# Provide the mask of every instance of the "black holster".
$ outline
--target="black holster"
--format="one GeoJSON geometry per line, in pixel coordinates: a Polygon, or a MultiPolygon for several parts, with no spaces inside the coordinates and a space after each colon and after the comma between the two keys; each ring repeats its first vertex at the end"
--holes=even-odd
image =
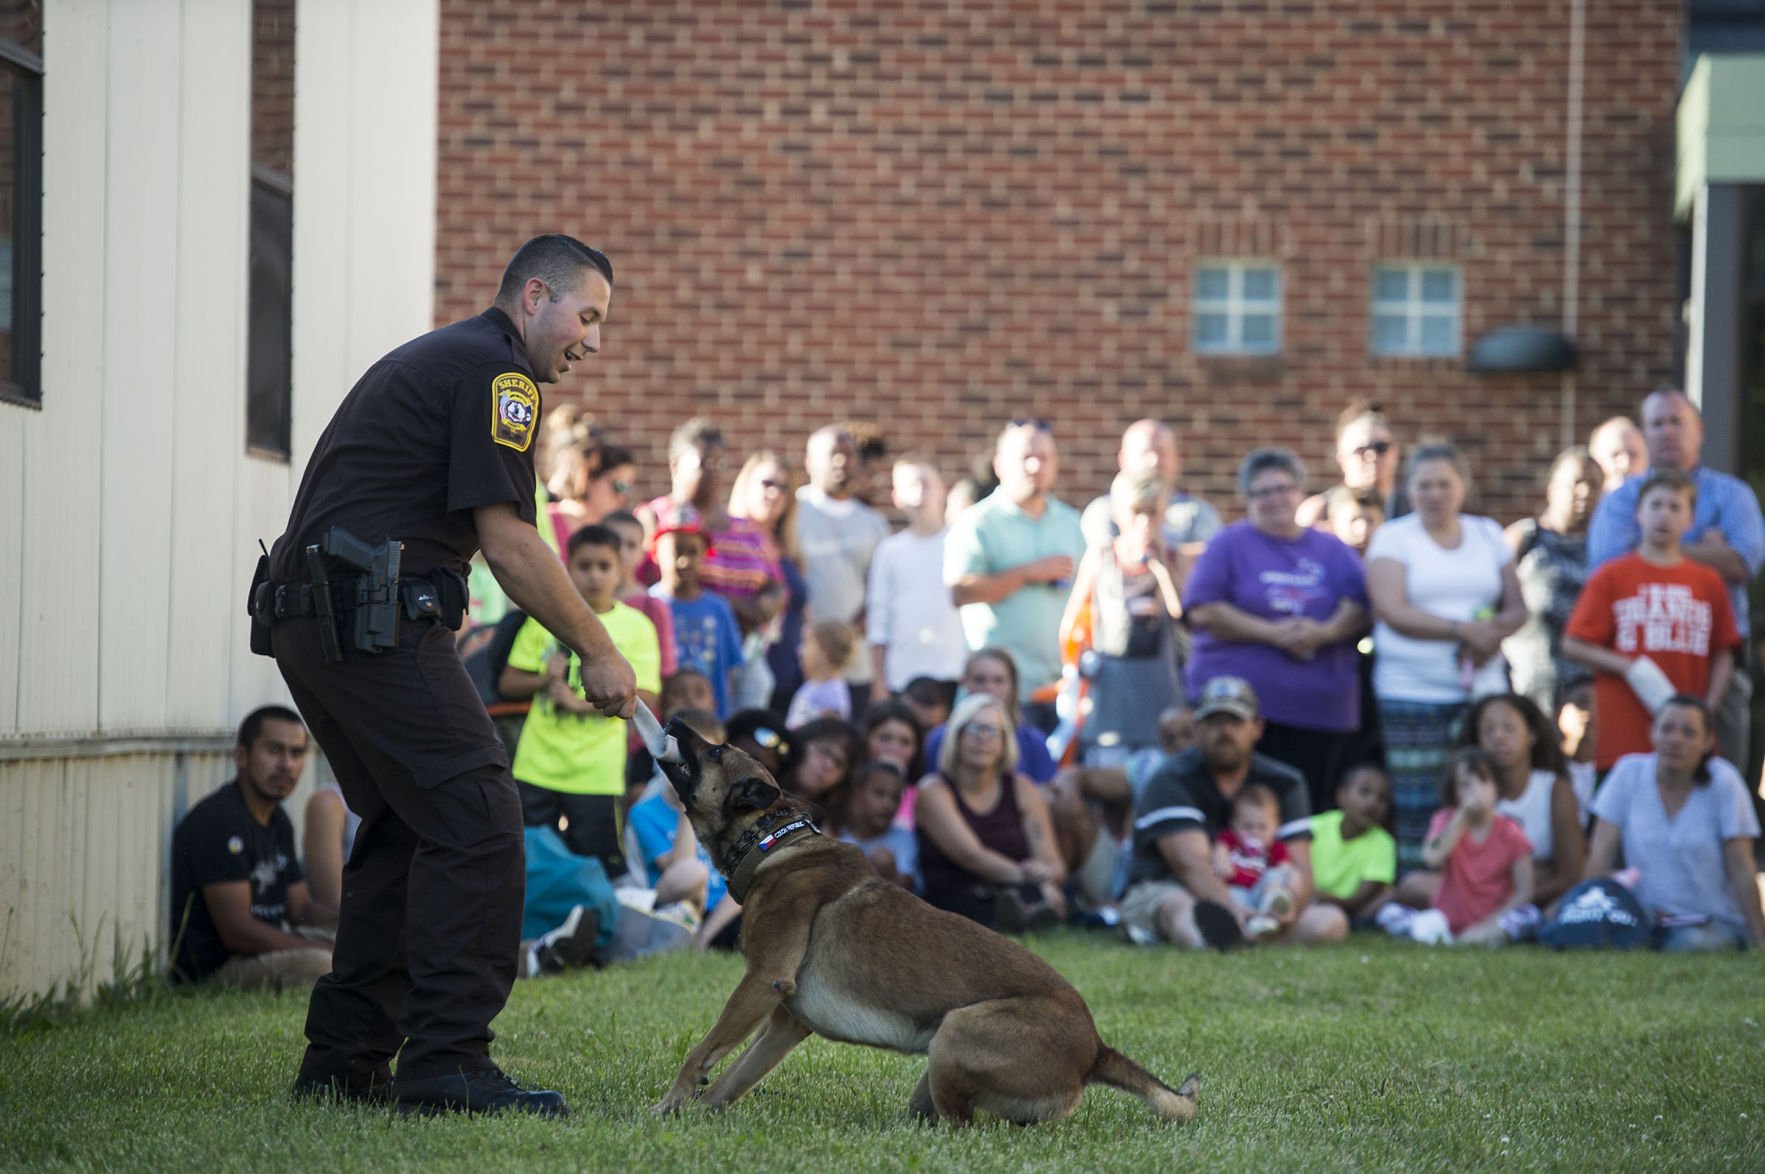
{"type": "Polygon", "coordinates": [[[271,644],[271,623],[266,609],[262,604],[262,597],[271,587],[269,576],[270,557],[266,553],[258,560],[248,593],[247,612],[250,623],[249,647],[252,653],[265,656],[273,656],[271,644]]]}

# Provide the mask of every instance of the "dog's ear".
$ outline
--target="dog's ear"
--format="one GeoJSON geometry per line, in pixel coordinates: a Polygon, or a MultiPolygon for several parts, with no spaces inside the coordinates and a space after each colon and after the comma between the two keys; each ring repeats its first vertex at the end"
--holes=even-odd
{"type": "Polygon", "coordinates": [[[752,776],[743,780],[729,790],[727,804],[732,812],[755,811],[766,809],[779,799],[781,792],[773,783],[760,776],[752,776]]]}

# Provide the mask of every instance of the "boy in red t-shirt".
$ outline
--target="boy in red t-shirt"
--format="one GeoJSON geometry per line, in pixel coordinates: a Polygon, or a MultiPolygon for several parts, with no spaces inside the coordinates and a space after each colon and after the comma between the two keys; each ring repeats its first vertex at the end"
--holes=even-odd
{"type": "Polygon", "coordinates": [[[1566,626],[1562,649],[1566,657],[1595,669],[1596,768],[1603,773],[1625,754],[1650,752],[1652,718],[1676,692],[1701,697],[1716,709],[1730,682],[1739,637],[1726,585],[1715,570],[1683,557],[1680,544],[1693,519],[1696,489],[1690,479],[1674,469],[1659,469],[1649,474],[1638,495],[1637,516],[1643,538],[1635,551],[1599,567],[1590,577],[1566,626]]]}

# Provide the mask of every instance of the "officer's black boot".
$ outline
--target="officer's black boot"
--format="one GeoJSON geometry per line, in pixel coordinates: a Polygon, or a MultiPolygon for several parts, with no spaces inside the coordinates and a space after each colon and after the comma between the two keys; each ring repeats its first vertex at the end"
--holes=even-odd
{"type": "Polygon", "coordinates": [[[341,1069],[329,1066],[309,1048],[292,1088],[291,1095],[298,1100],[318,1100],[330,1098],[342,1101],[359,1101],[384,1104],[392,1100],[392,1074],[389,1066],[384,1062],[365,1072],[346,1067],[341,1069]]]}
{"type": "Polygon", "coordinates": [[[511,1111],[556,1118],[567,1117],[569,1112],[561,1093],[527,1088],[505,1076],[499,1069],[493,1067],[473,1072],[412,1079],[400,1077],[393,1086],[400,1114],[435,1115],[452,1112],[475,1114],[511,1111]]]}

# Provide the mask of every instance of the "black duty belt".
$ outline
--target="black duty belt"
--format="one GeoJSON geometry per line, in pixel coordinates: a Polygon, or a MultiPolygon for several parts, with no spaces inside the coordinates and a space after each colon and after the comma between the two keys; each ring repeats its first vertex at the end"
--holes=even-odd
{"type": "MultiPolygon", "coordinates": [[[[449,590],[441,580],[457,580],[458,575],[439,569],[433,576],[404,576],[399,579],[399,595],[411,619],[427,613],[451,627],[458,627],[458,611],[463,605],[463,590],[449,590]]],[[[262,621],[273,623],[281,620],[312,617],[319,614],[317,596],[310,581],[266,584],[254,613],[262,621]]],[[[358,595],[364,577],[339,575],[330,580],[333,609],[339,613],[352,612],[358,605],[358,595]]]]}

